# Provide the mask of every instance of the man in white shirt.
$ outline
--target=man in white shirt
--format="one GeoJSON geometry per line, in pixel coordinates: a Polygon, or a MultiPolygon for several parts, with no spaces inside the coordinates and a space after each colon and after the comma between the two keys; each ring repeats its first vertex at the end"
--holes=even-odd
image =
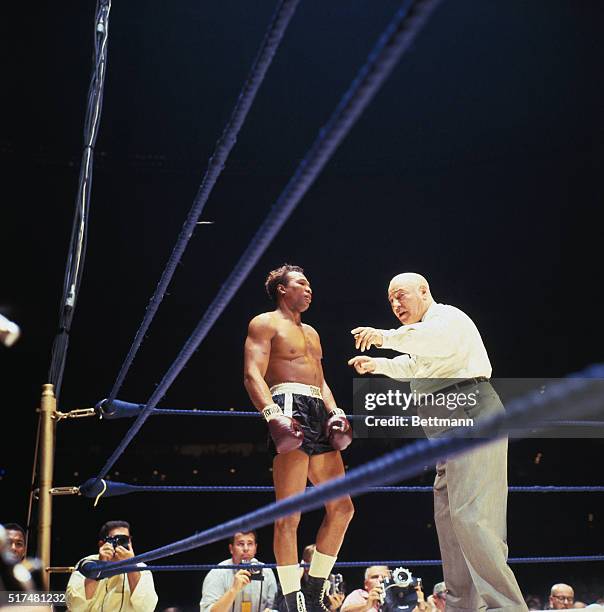
{"type": "MultiPolygon", "coordinates": [[[[507,439],[501,439],[459,456],[438,463],[434,488],[435,517],[447,591],[447,611],[464,612],[480,610],[524,612],[527,608],[513,573],[507,564],[506,523],[507,499],[507,439]]],[[[358,327],[352,330],[356,347],[363,352],[372,346],[396,350],[404,354],[393,359],[356,356],[348,362],[360,374],[382,374],[392,378],[410,381],[413,389],[443,392],[450,389],[445,379],[456,379],[455,390],[469,395],[473,390],[480,399],[477,405],[465,413],[476,421],[503,411],[503,407],[495,391],[488,381],[491,375],[491,363],[477,328],[467,315],[455,307],[434,302],[426,278],[416,273],[404,273],[393,277],[388,289],[388,299],[395,315],[402,325],[399,329],[381,330],[370,327],[358,327]]],[[[429,437],[442,435],[442,430],[425,429],[429,437]]]]}
{"type": "Polygon", "coordinates": [[[200,612],[264,612],[268,609],[272,609],[277,591],[277,586],[273,571],[269,568],[261,569],[262,580],[252,579],[253,564],[258,562],[255,558],[257,548],[256,531],[242,533],[236,533],[231,539],[229,544],[230,558],[223,561],[218,565],[243,565],[242,569],[212,569],[205,577],[202,588],[202,597],[200,603],[200,612]]]}
{"type": "MultiPolygon", "coordinates": [[[[66,589],[67,608],[71,612],[100,612],[104,611],[127,612],[153,612],[158,602],[151,571],[138,571],[121,574],[99,580],[88,579],[77,570],[72,573],[66,589]]],[[[109,521],[102,526],[98,540],[99,554],[86,557],[79,562],[78,566],[87,561],[116,561],[132,558],[134,554],[129,524],[125,521],[109,521]]],[[[144,567],[142,563],[138,566],[144,567]]]]}

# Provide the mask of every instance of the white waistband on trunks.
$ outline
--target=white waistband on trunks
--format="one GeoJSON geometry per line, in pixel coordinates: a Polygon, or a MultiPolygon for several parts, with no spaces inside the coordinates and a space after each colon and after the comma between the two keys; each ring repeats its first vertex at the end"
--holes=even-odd
{"type": "Polygon", "coordinates": [[[321,391],[319,387],[300,383],[290,382],[277,384],[269,389],[272,396],[287,394],[295,394],[322,399],[321,391]]]}

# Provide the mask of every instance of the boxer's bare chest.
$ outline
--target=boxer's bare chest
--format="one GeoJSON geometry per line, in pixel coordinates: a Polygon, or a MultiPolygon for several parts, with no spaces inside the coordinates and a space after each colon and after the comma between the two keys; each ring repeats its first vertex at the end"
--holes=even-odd
{"type": "Polygon", "coordinates": [[[272,340],[271,353],[271,358],[285,359],[289,360],[304,359],[321,360],[321,348],[316,332],[306,325],[302,324],[296,324],[290,321],[281,321],[276,326],[276,333],[272,340]]]}

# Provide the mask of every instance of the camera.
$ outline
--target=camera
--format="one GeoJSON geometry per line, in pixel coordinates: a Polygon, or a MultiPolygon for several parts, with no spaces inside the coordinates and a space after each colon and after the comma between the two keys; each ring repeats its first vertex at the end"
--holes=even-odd
{"type": "Polygon", "coordinates": [[[333,595],[345,592],[345,587],[344,582],[342,574],[330,574],[328,579],[330,584],[329,594],[333,595]]]}
{"type": "Polygon", "coordinates": [[[383,595],[381,610],[385,612],[395,612],[407,610],[413,610],[418,601],[416,588],[421,587],[422,582],[420,578],[413,578],[410,570],[401,567],[393,570],[392,577],[382,581],[383,595]]]}
{"type": "Polygon", "coordinates": [[[253,580],[264,581],[263,570],[263,564],[255,559],[249,560],[251,561],[241,560],[240,564],[239,564],[241,568],[246,570],[250,572],[250,579],[253,580]]]}
{"type": "Polygon", "coordinates": [[[130,537],[122,534],[117,534],[119,535],[109,536],[105,537],[104,541],[112,545],[116,549],[119,545],[127,549],[129,548],[130,537]]]}

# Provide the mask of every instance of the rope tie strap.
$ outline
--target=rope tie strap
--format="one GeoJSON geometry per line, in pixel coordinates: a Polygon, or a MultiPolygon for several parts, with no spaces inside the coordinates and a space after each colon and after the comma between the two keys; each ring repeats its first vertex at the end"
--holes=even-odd
{"type": "Polygon", "coordinates": [[[100,498],[102,497],[107,490],[107,484],[105,480],[101,479],[100,481],[102,484],[102,489],[98,494],[95,499],[93,506],[96,507],[100,498]]]}

